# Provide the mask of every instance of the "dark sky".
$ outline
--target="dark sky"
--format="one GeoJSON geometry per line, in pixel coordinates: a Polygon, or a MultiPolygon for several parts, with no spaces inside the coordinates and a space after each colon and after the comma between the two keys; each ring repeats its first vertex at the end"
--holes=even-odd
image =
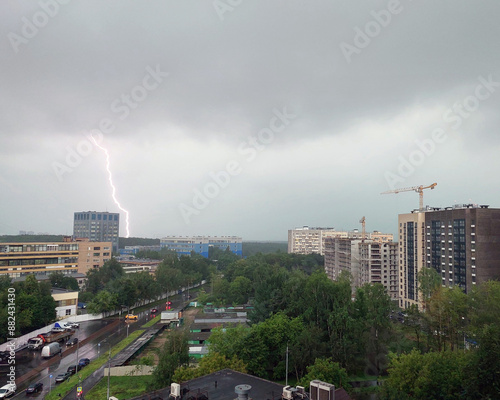
{"type": "MultiPolygon", "coordinates": [[[[170,235],[240,235],[245,240],[286,240],[287,230],[299,226],[332,226],[340,230],[359,228],[359,219],[366,215],[367,229],[397,233],[397,215],[418,207],[418,194],[380,195],[382,191],[437,182],[436,190],[424,192],[425,204],[441,206],[472,202],[499,207],[500,46],[499,1],[438,1],[217,0],[213,1],[51,0],[30,1],[2,0],[0,10],[0,234],[17,234],[19,229],[71,235],[74,211],[119,211],[110,186],[103,147],[108,150],[116,200],[129,214],[130,236],[159,237],[170,235]]],[[[126,236],[125,214],[122,210],[121,235],[126,236]]]]}

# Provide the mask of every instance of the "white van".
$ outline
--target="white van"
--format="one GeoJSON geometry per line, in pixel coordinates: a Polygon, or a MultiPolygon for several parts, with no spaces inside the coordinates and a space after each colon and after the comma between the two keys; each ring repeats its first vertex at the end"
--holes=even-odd
{"type": "Polygon", "coordinates": [[[54,342],[46,345],[42,348],[41,355],[41,357],[48,358],[49,358],[57,354],[61,353],[61,348],[58,342],[54,342]]]}

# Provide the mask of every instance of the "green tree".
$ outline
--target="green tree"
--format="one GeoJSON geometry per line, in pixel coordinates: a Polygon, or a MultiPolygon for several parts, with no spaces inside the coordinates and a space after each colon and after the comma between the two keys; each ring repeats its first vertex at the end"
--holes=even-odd
{"type": "Polygon", "coordinates": [[[133,274],[129,274],[135,286],[138,300],[144,302],[148,300],[154,299],[160,295],[160,288],[158,283],[150,273],[146,271],[133,274]]]}
{"type": "Polygon", "coordinates": [[[244,304],[248,302],[249,297],[252,292],[252,281],[244,276],[237,276],[229,285],[228,291],[229,293],[229,302],[235,304],[244,304]]]}
{"type": "Polygon", "coordinates": [[[346,370],[340,367],[339,363],[333,362],[331,358],[317,358],[311,366],[307,367],[307,373],[299,382],[299,384],[307,389],[309,388],[309,383],[313,380],[318,380],[334,384],[336,388],[341,387],[348,389],[350,388],[348,375],[346,370]]]}
{"type": "Polygon", "coordinates": [[[79,287],[78,282],[74,277],[69,277],[63,274],[62,272],[58,271],[59,272],[54,272],[49,275],[52,287],[54,287],[71,290],[75,291],[79,291],[79,287]]]}
{"type": "Polygon", "coordinates": [[[202,376],[210,374],[226,368],[241,372],[246,373],[246,368],[244,363],[235,356],[231,359],[229,359],[224,355],[214,352],[212,352],[201,359],[197,367],[181,366],[175,372],[173,376],[173,381],[180,383],[202,376]]]}
{"type": "Polygon", "coordinates": [[[418,278],[419,290],[421,294],[425,305],[435,291],[441,287],[441,277],[439,273],[435,269],[428,267],[423,267],[418,273],[418,278]]]}
{"type": "Polygon", "coordinates": [[[381,396],[382,399],[393,400],[419,399],[454,400],[463,397],[464,391],[465,365],[468,355],[458,352],[432,352],[421,355],[416,349],[410,353],[392,357],[388,371],[388,377],[384,383],[381,396]]]}
{"type": "Polygon", "coordinates": [[[120,305],[116,294],[113,294],[106,290],[102,290],[93,298],[91,302],[87,304],[87,311],[92,314],[107,313],[116,309],[120,305]]]}
{"type": "Polygon", "coordinates": [[[174,373],[180,367],[188,364],[189,360],[188,336],[186,331],[181,330],[179,331],[171,331],[168,336],[164,346],[159,356],[159,362],[153,373],[153,384],[155,388],[159,388],[167,386],[171,384],[174,373]]]}

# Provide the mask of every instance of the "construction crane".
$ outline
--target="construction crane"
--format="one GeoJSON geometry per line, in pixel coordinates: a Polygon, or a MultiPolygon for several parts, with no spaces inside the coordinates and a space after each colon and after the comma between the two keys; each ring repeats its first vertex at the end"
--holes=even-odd
{"type": "Polygon", "coordinates": [[[363,216],[360,220],[359,222],[362,224],[362,241],[366,240],[365,239],[366,234],[365,225],[365,216],[363,216]]]}
{"type": "Polygon", "coordinates": [[[400,192],[413,191],[419,193],[419,210],[423,210],[423,190],[426,189],[434,189],[435,186],[437,186],[437,182],[427,186],[423,186],[423,185],[405,188],[402,188],[384,192],[380,193],[383,194],[390,194],[394,193],[396,194],[400,192]]]}

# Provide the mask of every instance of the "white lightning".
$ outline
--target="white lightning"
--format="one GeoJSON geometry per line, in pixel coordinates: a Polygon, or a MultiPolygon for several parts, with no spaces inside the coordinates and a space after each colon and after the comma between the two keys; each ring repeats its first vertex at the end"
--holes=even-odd
{"type": "Polygon", "coordinates": [[[122,207],[116,197],[116,189],[113,183],[111,170],[110,169],[110,158],[107,149],[98,144],[94,137],[91,134],[90,136],[95,145],[101,149],[105,153],[106,157],[106,169],[108,173],[108,178],[110,185],[112,189],[112,196],[113,200],[118,207],[121,211],[125,212],[126,234],[127,239],[130,235],[129,228],[129,212],[122,207]]]}

